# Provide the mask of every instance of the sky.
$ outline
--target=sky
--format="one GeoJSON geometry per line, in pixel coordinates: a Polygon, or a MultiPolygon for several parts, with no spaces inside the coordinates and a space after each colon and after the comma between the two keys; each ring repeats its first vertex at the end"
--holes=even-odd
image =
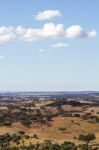
{"type": "Polygon", "coordinates": [[[99,91],[99,32],[99,0],[90,1],[92,0],[38,0],[8,0],[0,0],[0,91],[79,91],[94,90],[99,91]]]}

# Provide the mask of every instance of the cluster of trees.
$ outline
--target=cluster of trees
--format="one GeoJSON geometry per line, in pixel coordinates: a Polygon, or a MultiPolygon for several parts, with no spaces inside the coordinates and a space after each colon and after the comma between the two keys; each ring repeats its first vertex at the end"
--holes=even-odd
{"type": "Polygon", "coordinates": [[[21,110],[14,112],[12,110],[8,110],[6,111],[2,111],[0,114],[0,125],[3,126],[1,125],[6,126],[10,126],[13,124],[11,123],[18,122],[19,122],[28,127],[30,127],[30,125],[34,122],[36,122],[44,124],[49,121],[52,121],[50,120],[54,117],[51,115],[46,113],[45,115],[42,114],[40,110],[36,110],[35,115],[33,111],[25,110],[21,110]]]}
{"type": "Polygon", "coordinates": [[[0,125],[11,126],[12,124],[13,123],[17,121],[18,122],[19,122],[28,127],[30,127],[30,125],[34,122],[43,123],[41,124],[46,124],[50,122],[50,120],[51,122],[53,118],[59,115],[63,116],[64,117],[77,117],[81,118],[85,120],[91,120],[95,122],[99,122],[99,118],[98,116],[94,116],[90,113],[85,113],[87,114],[82,115],[78,112],[65,111],[61,108],[63,107],[58,107],[56,112],[49,112],[51,113],[45,112],[43,115],[42,110],[43,109],[39,110],[36,110],[36,112],[34,115],[33,111],[25,110],[26,111],[21,110],[23,111],[14,112],[10,110],[6,111],[2,111],[0,114],[0,125]]]}
{"type": "Polygon", "coordinates": [[[99,117],[91,114],[92,113],[86,113],[81,117],[85,120],[91,120],[95,122],[99,123],[99,117]]]}
{"type": "Polygon", "coordinates": [[[38,144],[40,143],[36,144],[32,144],[30,143],[29,145],[25,145],[24,143],[24,139],[35,138],[36,138],[37,140],[38,136],[34,134],[32,137],[30,137],[27,135],[26,135],[24,131],[21,131],[16,134],[13,134],[11,135],[8,133],[4,135],[0,135],[0,150],[98,150],[99,148],[99,147],[92,148],[91,144],[90,146],[90,141],[95,140],[95,135],[93,134],[89,134],[85,135],[81,134],[78,139],[85,142],[85,144],[79,145],[78,146],[71,142],[67,141],[66,141],[63,143],[62,144],[54,143],[49,140],[45,140],[44,143],[38,144]],[[12,146],[11,143],[14,143],[15,146],[12,146]]]}
{"type": "MultiPolygon", "coordinates": [[[[24,131],[19,131],[18,133],[12,134],[12,135],[8,133],[1,135],[0,136],[0,150],[15,150],[19,149],[18,150],[22,148],[19,148],[20,146],[17,145],[23,145],[21,146],[26,148],[26,150],[28,149],[29,150],[28,147],[31,147],[29,146],[31,145],[27,146],[27,148],[24,144],[24,140],[27,139],[33,138],[38,139],[38,137],[35,133],[33,136],[26,135],[24,131]],[[16,145],[15,147],[12,147],[12,144],[13,142],[13,145],[16,145]]],[[[32,147],[34,147],[33,145],[32,147]]]]}
{"type": "Polygon", "coordinates": [[[63,117],[77,117],[81,118],[85,120],[91,120],[95,122],[99,122],[99,117],[98,115],[94,115],[93,117],[92,113],[85,113],[83,116],[80,111],[67,111],[63,109],[62,105],[66,105],[79,106],[87,105],[88,104],[77,102],[79,101],[67,101],[66,99],[62,99],[62,100],[53,101],[53,103],[43,106],[39,109],[35,109],[33,110],[29,109],[25,109],[25,107],[35,107],[35,105],[34,103],[30,104],[24,104],[24,105],[23,109],[22,106],[23,104],[11,106],[13,105],[9,104],[8,106],[8,110],[2,111],[4,110],[0,110],[0,125],[10,126],[15,122],[19,122],[28,127],[30,127],[33,122],[36,122],[44,124],[49,124],[51,120],[55,117],[59,116],[60,114],[63,117]],[[50,107],[53,111],[47,111],[47,107],[48,108],[50,107]],[[54,110],[54,107],[58,109],[56,109],[54,110]],[[15,110],[17,111],[14,111],[15,110]]]}
{"type": "Polygon", "coordinates": [[[69,101],[66,99],[60,99],[56,100],[56,101],[52,103],[47,105],[47,106],[56,107],[64,105],[70,105],[76,107],[74,106],[79,106],[82,107],[80,106],[91,105],[88,103],[82,103],[78,101],[70,100],[69,101]]]}
{"type": "Polygon", "coordinates": [[[99,116],[96,115],[92,115],[92,113],[86,113],[82,115],[81,116],[81,112],[76,113],[76,112],[69,111],[65,111],[62,115],[64,117],[76,117],[81,118],[85,120],[91,121],[99,123],[99,116]]]}

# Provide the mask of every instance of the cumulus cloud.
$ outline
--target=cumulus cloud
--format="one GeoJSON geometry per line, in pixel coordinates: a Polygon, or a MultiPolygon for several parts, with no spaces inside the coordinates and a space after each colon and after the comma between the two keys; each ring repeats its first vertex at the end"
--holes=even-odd
{"type": "MultiPolygon", "coordinates": [[[[89,32],[85,31],[80,25],[77,25],[71,26],[66,29],[65,28],[63,24],[55,24],[52,22],[48,23],[47,23],[42,26],[44,27],[38,28],[27,28],[23,26],[19,26],[15,28],[16,27],[11,27],[1,26],[0,29],[0,45],[4,45],[7,41],[8,42],[12,41],[16,39],[16,40],[20,40],[29,42],[33,42],[44,39],[50,38],[54,39],[55,38],[67,38],[71,39],[80,38],[94,38],[96,36],[96,32],[97,31],[93,30],[89,32]]],[[[55,46],[58,47],[63,47],[67,45],[63,45],[63,43],[58,44],[60,45],[54,45],[55,48],[55,46]]]]}
{"type": "Polygon", "coordinates": [[[96,32],[97,31],[93,30],[89,32],[85,31],[80,25],[72,25],[74,26],[69,26],[71,27],[67,28],[66,33],[66,37],[71,39],[76,38],[94,38],[96,36],[96,32]]]}
{"type": "Polygon", "coordinates": [[[46,11],[38,12],[38,14],[36,16],[36,20],[46,20],[54,18],[58,16],[61,16],[61,14],[59,10],[44,10],[46,11]]]}
{"type": "Polygon", "coordinates": [[[16,33],[19,38],[20,39],[26,41],[30,41],[31,42],[36,41],[42,38],[43,38],[41,34],[41,29],[27,28],[26,28],[22,26],[18,26],[16,29],[16,33]]]}
{"type": "Polygon", "coordinates": [[[20,36],[20,38],[26,41],[30,41],[31,42],[36,41],[41,39],[50,38],[48,37],[53,38],[54,38],[62,36],[65,36],[64,25],[62,24],[56,24],[56,25],[53,23],[45,23],[43,27],[38,29],[32,28],[25,28],[21,26],[17,27],[16,30],[16,34],[20,36]]]}
{"type": "Polygon", "coordinates": [[[50,46],[53,48],[64,48],[68,47],[68,44],[66,43],[57,43],[50,46]]]}
{"type": "Polygon", "coordinates": [[[0,29],[0,45],[2,45],[6,43],[7,42],[11,41],[15,39],[14,28],[13,27],[9,27],[1,26],[0,29]]]}
{"type": "Polygon", "coordinates": [[[43,29],[43,33],[45,37],[57,37],[64,36],[65,35],[64,30],[64,25],[62,24],[56,24],[56,25],[53,23],[48,23],[44,25],[43,29]]]}
{"type": "Polygon", "coordinates": [[[19,37],[23,40],[32,42],[35,41],[47,38],[55,38],[62,37],[66,38],[65,37],[70,39],[81,38],[94,38],[96,36],[96,32],[97,31],[93,30],[89,32],[85,31],[80,25],[76,25],[68,27],[65,32],[64,25],[62,24],[47,23],[41,28],[37,28],[39,29],[33,28],[27,28],[20,26],[16,28],[16,34],[20,36],[19,37]]]}

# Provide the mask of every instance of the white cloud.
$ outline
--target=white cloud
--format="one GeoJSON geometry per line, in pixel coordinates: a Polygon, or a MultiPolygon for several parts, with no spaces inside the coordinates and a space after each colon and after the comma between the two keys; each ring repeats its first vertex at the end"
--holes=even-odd
{"type": "Polygon", "coordinates": [[[89,32],[85,31],[80,25],[76,25],[68,27],[65,32],[64,25],[62,24],[55,24],[51,22],[52,23],[48,23],[44,24],[42,28],[37,28],[39,29],[33,28],[25,28],[21,26],[17,27],[16,29],[16,33],[19,37],[20,38],[23,40],[32,42],[43,39],[48,38],[56,38],[60,37],[73,39],[78,38],[94,38],[96,35],[96,31],[92,30],[94,31],[89,32]]]}
{"type": "Polygon", "coordinates": [[[93,38],[96,37],[96,33],[97,34],[95,30],[92,31],[87,33],[89,34],[87,35],[89,38],[93,38]]]}
{"type": "Polygon", "coordinates": [[[22,39],[26,41],[30,41],[31,42],[46,38],[54,38],[58,37],[65,36],[64,25],[62,24],[56,24],[56,25],[53,23],[47,23],[41,28],[36,29],[34,28],[25,28],[21,26],[17,27],[16,30],[16,34],[22,39]]]}
{"type": "Polygon", "coordinates": [[[15,39],[14,28],[13,27],[9,27],[1,26],[0,29],[0,45],[2,45],[6,43],[7,42],[11,41],[15,39]]]}
{"type": "Polygon", "coordinates": [[[0,56],[0,60],[4,60],[6,58],[4,56],[0,56]]]}
{"type": "Polygon", "coordinates": [[[68,47],[68,44],[66,43],[57,43],[50,46],[53,48],[64,48],[68,47]]]}
{"type": "Polygon", "coordinates": [[[57,17],[57,16],[61,16],[61,14],[59,10],[46,10],[42,12],[38,12],[38,14],[36,16],[36,20],[45,20],[57,17]]]}
{"type": "MultiPolygon", "coordinates": [[[[27,28],[23,26],[19,26],[15,28],[16,27],[11,27],[1,26],[0,29],[0,45],[4,45],[6,42],[10,42],[16,39],[17,40],[25,41],[29,42],[33,42],[44,39],[50,38],[54,39],[55,38],[67,38],[71,39],[80,38],[94,38],[96,36],[96,32],[97,31],[93,30],[89,32],[85,31],[80,25],[76,25],[68,27],[65,31],[65,29],[63,24],[55,24],[51,22],[49,23],[44,24],[42,28],[27,28]]],[[[60,47],[58,46],[62,47],[66,45],[62,45],[62,42],[61,44],[57,46],[60,47]]]]}
{"type": "Polygon", "coordinates": [[[44,49],[41,49],[39,50],[41,53],[45,51],[44,49]]]}
{"type": "Polygon", "coordinates": [[[80,25],[72,25],[74,26],[70,26],[68,29],[67,27],[66,33],[66,37],[69,38],[73,39],[74,38],[94,38],[96,35],[96,31],[94,30],[90,32],[85,31],[80,25]]]}
{"type": "Polygon", "coordinates": [[[56,24],[56,25],[53,23],[46,23],[44,26],[42,31],[43,31],[44,38],[45,37],[58,37],[66,35],[65,34],[64,29],[64,25],[62,24],[56,24]]]}
{"type": "Polygon", "coordinates": [[[41,53],[46,52],[46,53],[51,51],[51,49],[43,49],[43,48],[39,50],[41,53]]]}
{"type": "Polygon", "coordinates": [[[43,38],[41,34],[41,29],[27,28],[20,26],[19,25],[16,29],[16,33],[19,38],[20,39],[26,41],[30,41],[31,42],[36,41],[42,38],[43,38]]]}

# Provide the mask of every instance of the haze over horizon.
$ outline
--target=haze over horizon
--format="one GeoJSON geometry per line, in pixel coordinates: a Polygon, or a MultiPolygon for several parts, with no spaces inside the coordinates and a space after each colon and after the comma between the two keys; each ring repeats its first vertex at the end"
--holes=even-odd
{"type": "Polygon", "coordinates": [[[5,0],[1,0],[0,3],[0,91],[99,91],[99,38],[98,34],[99,30],[99,24],[98,20],[99,16],[99,1],[97,0],[92,1],[78,0],[66,0],[60,1],[54,0],[38,0],[34,1],[30,0],[29,1],[19,0],[15,1],[11,0],[7,1],[5,0]]]}

